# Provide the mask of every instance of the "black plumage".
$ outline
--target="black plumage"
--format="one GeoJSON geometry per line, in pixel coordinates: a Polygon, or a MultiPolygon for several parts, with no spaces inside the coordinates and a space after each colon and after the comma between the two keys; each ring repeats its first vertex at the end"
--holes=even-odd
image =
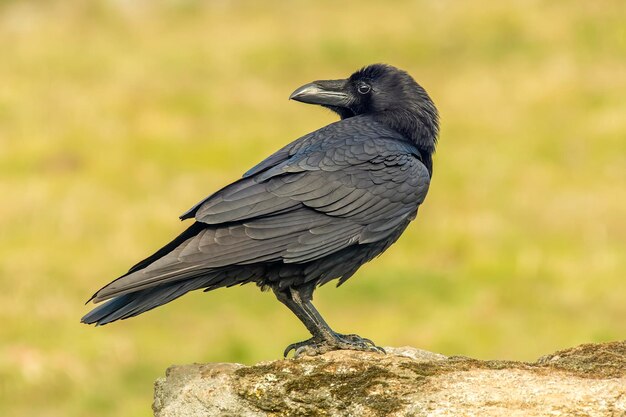
{"type": "Polygon", "coordinates": [[[196,289],[208,290],[251,282],[273,291],[278,299],[294,312],[311,332],[313,338],[289,346],[284,354],[295,348],[297,354],[314,354],[333,349],[379,350],[372,342],[354,335],[343,335],[333,332],[311,304],[313,289],[336,278],[340,285],[356,272],[360,266],[380,254],[396,241],[416,214],[427,193],[432,175],[432,158],[438,133],[438,116],[435,106],[425,91],[405,72],[388,65],[376,64],[361,69],[345,80],[316,81],[299,88],[289,97],[295,100],[324,106],[338,113],[341,120],[302,137],[281,149],[245,173],[242,178],[206,198],[182,215],[181,219],[196,219],[186,231],[154,254],[131,268],[129,272],[99,290],[91,299],[95,302],[107,301],[84,316],[81,322],[103,324],[135,316],[196,289]]]}

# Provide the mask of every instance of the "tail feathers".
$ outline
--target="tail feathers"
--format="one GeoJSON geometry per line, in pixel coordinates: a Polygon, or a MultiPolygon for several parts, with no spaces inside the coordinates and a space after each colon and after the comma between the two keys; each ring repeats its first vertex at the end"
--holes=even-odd
{"type": "Polygon", "coordinates": [[[126,277],[146,267],[165,256],[177,248],[183,242],[199,233],[206,225],[196,222],[187,229],[172,241],[147,258],[141,261],[132,267],[131,267],[129,271],[104,287],[92,295],[92,297],[86,302],[88,303],[98,298],[98,295],[106,288],[126,277]]]}
{"type": "Polygon", "coordinates": [[[198,278],[154,287],[122,295],[114,298],[95,308],[87,314],[81,319],[81,323],[103,325],[117,320],[130,318],[169,302],[185,294],[190,291],[205,287],[209,284],[210,280],[207,276],[207,279],[198,278]]]}

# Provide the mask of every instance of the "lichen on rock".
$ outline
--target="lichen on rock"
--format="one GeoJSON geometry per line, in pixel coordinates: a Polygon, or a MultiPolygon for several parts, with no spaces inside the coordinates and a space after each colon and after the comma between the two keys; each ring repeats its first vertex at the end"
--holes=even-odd
{"type": "Polygon", "coordinates": [[[601,344],[583,345],[544,356],[534,363],[507,361],[483,361],[461,357],[449,357],[413,348],[386,348],[387,354],[346,351],[329,352],[321,356],[265,362],[250,366],[235,364],[214,364],[175,366],[168,369],[166,378],[156,381],[154,409],[156,417],[187,416],[419,416],[453,416],[466,415],[499,416],[581,415],[590,416],[626,416],[626,341],[601,344]]]}

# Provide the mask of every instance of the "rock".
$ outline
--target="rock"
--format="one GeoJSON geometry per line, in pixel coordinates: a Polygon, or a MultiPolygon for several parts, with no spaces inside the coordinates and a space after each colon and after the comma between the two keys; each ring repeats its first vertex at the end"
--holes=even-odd
{"type": "Polygon", "coordinates": [[[450,357],[413,348],[385,348],[387,355],[349,351],[333,351],[320,356],[264,362],[251,366],[223,363],[174,366],[167,370],[166,377],[156,381],[154,407],[155,417],[264,416],[483,416],[586,416],[626,417],[626,341],[600,344],[588,344],[546,355],[533,363],[506,361],[483,361],[462,357],[450,357]]]}

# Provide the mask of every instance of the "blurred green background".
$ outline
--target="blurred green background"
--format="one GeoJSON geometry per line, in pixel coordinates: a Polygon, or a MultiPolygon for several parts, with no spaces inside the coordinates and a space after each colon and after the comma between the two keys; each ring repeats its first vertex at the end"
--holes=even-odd
{"type": "Polygon", "coordinates": [[[3,1],[0,8],[0,416],[143,416],[151,414],[152,383],[170,364],[211,361],[254,362],[279,358],[286,344],[308,337],[302,324],[270,295],[250,286],[192,294],[138,318],[95,329],[78,323],[89,308],[82,303],[96,290],[185,228],[176,217],[209,193],[239,177],[245,170],[287,142],[335,120],[330,111],[286,100],[296,87],[315,79],[344,77],[368,63],[387,62],[407,70],[427,89],[440,109],[442,128],[431,191],[418,217],[396,245],[337,290],[332,284],[316,292],[316,303],[334,329],[369,336],[381,345],[410,345],[447,354],[523,360],[579,343],[623,339],[626,333],[626,24],[626,4],[623,0],[475,2],[447,1],[211,1],[3,1]]]}

